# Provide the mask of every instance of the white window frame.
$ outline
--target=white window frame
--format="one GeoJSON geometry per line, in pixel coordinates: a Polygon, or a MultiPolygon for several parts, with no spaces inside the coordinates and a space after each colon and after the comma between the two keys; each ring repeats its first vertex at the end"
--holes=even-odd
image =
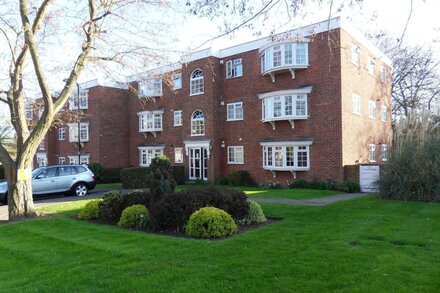
{"type": "Polygon", "coordinates": [[[39,146],[38,150],[45,150],[45,138],[43,138],[40,143],[39,146]]]}
{"type": "Polygon", "coordinates": [[[138,96],[141,97],[157,97],[162,96],[162,79],[160,78],[149,78],[138,82],[138,96]]]}
{"type": "Polygon", "coordinates": [[[386,83],[387,75],[386,68],[383,66],[381,66],[380,69],[380,78],[383,83],[386,83]]]}
{"type": "Polygon", "coordinates": [[[25,116],[26,114],[26,119],[31,120],[33,119],[33,107],[31,106],[26,106],[25,112],[26,110],[25,116]]]}
{"type": "Polygon", "coordinates": [[[146,132],[150,132],[154,133],[159,132],[163,130],[163,115],[164,111],[162,110],[155,110],[153,111],[147,111],[139,112],[137,113],[139,121],[139,132],[141,133],[146,132]]]}
{"type": "Polygon", "coordinates": [[[58,131],[58,140],[62,141],[65,140],[66,140],[66,128],[62,127],[63,128],[59,128],[58,131]]]}
{"type": "Polygon", "coordinates": [[[48,162],[47,158],[47,154],[45,153],[37,153],[36,156],[37,163],[38,167],[42,167],[47,166],[48,162]]]}
{"type": "Polygon", "coordinates": [[[361,97],[358,95],[353,93],[352,96],[352,110],[353,114],[360,115],[361,115],[361,97]]]}
{"type": "Polygon", "coordinates": [[[307,42],[300,43],[292,42],[286,42],[282,43],[272,44],[268,47],[264,47],[260,49],[261,54],[260,58],[261,62],[261,71],[263,75],[280,69],[293,68],[291,69],[300,68],[307,68],[309,65],[308,46],[307,42]],[[277,53],[277,61],[280,56],[280,62],[275,65],[274,53],[277,53]],[[305,62],[297,62],[300,60],[305,62]]]}
{"type": "Polygon", "coordinates": [[[60,165],[64,165],[66,161],[65,158],[66,157],[59,157],[58,160],[58,164],[60,165]]]}
{"type": "Polygon", "coordinates": [[[227,152],[228,164],[244,164],[244,147],[242,146],[228,146],[227,148],[227,152]]]}
{"type": "Polygon", "coordinates": [[[72,94],[69,98],[69,110],[87,110],[89,105],[88,100],[89,99],[87,90],[80,90],[79,94],[79,98],[78,95],[78,93],[74,94],[72,94]],[[79,104],[78,102],[79,100],[79,104]]]}
{"type": "MultiPolygon", "coordinates": [[[[80,141],[83,142],[88,142],[89,140],[89,131],[90,133],[89,127],[89,123],[87,122],[81,122],[80,125],[80,136],[81,134],[80,141]],[[84,132],[82,131],[85,131],[85,135],[83,135],[84,132]]],[[[68,124],[69,130],[69,142],[78,142],[78,123],[70,123],[68,124]]]]}
{"type": "Polygon", "coordinates": [[[226,77],[227,79],[239,77],[243,76],[243,71],[242,58],[237,58],[239,59],[230,60],[226,62],[226,77]]]}
{"type": "Polygon", "coordinates": [[[173,114],[173,126],[181,126],[183,125],[183,121],[182,110],[177,110],[179,111],[174,111],[173,114]]]}
{"type": "Polygon", "coordinates": [[[173,89],[175,90],[182,89],[182,74],[180,73],[176,74],[174,74],[173,77],[173,89]]]}
{"type": "Polygon", "coordinates": [[[183,148],[181,147],[175,147],[174,150],[174,160],[176,164],[180,164],[183,163],[183,148]]]}
{"type": "Polygon", "coordinates": [[[269,121],[299,119],[308,119],[308,94],[287,94],[285,95],[273,96],[263,99],[262,108],[262,118],[263,122],[269,121]],[[292,102],[292,113],[288,115],[288,107],[286,107],[286,103],[290,98],[292,102]],[[296,110],[303,108],[301,104],[305,103],[305,113],[298,115],[296,110]],[[275,110],[275,105],[280,103],[280,115],[276,115],[275,110]]]}
{"type": "Polygon", "coordinates": [[[381,147],[381,157],[382,161],[387,161],[388,159],[388,146],[386,144],[382,144],[381,147]]]}
{"type": "Polygon", "coordinates": [[[205,116],[203,111],[199,109],[193,112],[191,116],[191,136],[201,136],[205,135],[205,131],[206,127],[205,122],[205,116]],[[203,117],[199,117],[193,118],[195,117],[197,112],[202,112],[200,113],[204,116],[203,117]]]}
{"type": "Polygon", "coordinates": [[[375,64],[374,59],[370,56],[368,56],[367,67],[367,69],[370,75],[374,76],[375,74],[375,64]]]}
{"type": "Polygon", "coordinates": [[[360,65],[361,50],[360,47],[354,44],[352,44],[351,51],[351,60],[352,64],[353,64],[357,67],[361,66],[360,65]]]}
{"type": "Polygon", "coordinates": [[[165,146],[151,146],[147,147],[138,147],[139,153],[139,166],[144,167],[149,167],[151,163],[152,159],[160,155],[163,155],[164,147],[165,146]]]}
{"type": "Polygon", "coordinates": [[[310,146],[314,141],[281,141],[279,142],[263,142],[259,144],[263,147],[263,169],[273,171],[306,171],[310,170],[310,146]],[[307,166],[298,166],[299,158],[299,153],[305,153],[306,153],[307,166]],[[291,165],[288,165],[288,151],[292,151],[290,157],[293,156],[293,160],[290,161],[291,165]],[[276,167],[276,162],[280,162],[281,158],[281,165],[276,167]],[[277,160],[277,155],[278,153],[280,156],[277,160]]]}
{"type": "Polygon", "coordinates": [[[196,69],[191,73],[190,80],[190,96],[199,95],[204,93],[204,74],[202,70],[200,69],[196,69]]]}
{"type": "Polygon", "coordinates": [[[243,106],[243,102],[236,102],[234,103],[228,103],[227,106],[227,121],[236,121],[243,120],[244,116],[243,106]]]}
{"type": "Polygon", "coordinates": [[[383,105],[381,107],[381,121],[383,122],[387,122],[388,110],[387,106],[383,105]]]}
{"type": "Polygon", "coordinates": [[[71,165],[73,164],[77,165],[79,164],[84,165],[88,165],[90,162],[90,154],[81,154],[80,162],[78,162],[78,156],[76,155],[72,156],[68,156],[69,160],[69,164],[71,165]]]}
{"type": "Polygon", "coordinates": [[[372,163],[376,162],[376,145],[374,144],[370,144],[369,147],[369,162],[373,162],[372,163]]]}
{"type": "Polygon", "coordinates": [[[372,119],[376,119],[376,101],[370,100],[369,101],[369,118],[372,119]]]}

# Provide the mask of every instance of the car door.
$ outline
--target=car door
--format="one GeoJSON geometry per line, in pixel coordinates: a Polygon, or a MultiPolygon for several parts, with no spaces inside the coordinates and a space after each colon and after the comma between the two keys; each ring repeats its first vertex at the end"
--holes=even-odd
{"type": "Polygon", "coordinates": [[[58,172],[57,167],[48,167],[35,177],[32,181],[33,194],[44,194],[57,192],[57,174],[58,172]]]}
{"type": "Polygon", "coordinates": [[[59,166],[58,169],[58,174],[57,183],[59,192],[64,192],[70,190],[73,184],[75,175],[74,168],[71,166],[66,166],[68,165],[64,166],[59,166]]]}

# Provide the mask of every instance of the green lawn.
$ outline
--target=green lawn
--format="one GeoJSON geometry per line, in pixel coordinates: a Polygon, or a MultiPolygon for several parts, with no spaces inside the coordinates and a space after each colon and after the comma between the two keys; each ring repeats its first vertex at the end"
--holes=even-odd
{"type": "MultiPolygon", "coordinates": [[[[342,193],[338,191],[321,190],[305,189],[290,189],[286,188],[280,189],[264,189],[257,187],[230,187],[243,190],[249,197],[256,196],[254,197],[273,198],[296,199],[313,199],[331,196],[338,194],[342,193]]],[[[193,188],[204,188],[210,185],[180,185],[177,187],[177,191],[193,188]]],[[[224,185],[219,187],[225,187],[224,185]]]]}
{"type": "MultiPolygon", "coordinates": [[[[88,223],[61,216],[0,225],[1,279],[1,291],[8,292],[38,291],[51,292],[234,292],[329,292],[440,292],[440,204],[383,201],[370,197],[319,207],[314,207],[262,204],[266,215],[285,218],[281,221],[222,241],[209,241],[180,238],[123,230],[116,227],[88,223]]],[[[46,208],[51,211],[72,211],[86,201],[68,206],[46,208]]]]}
{"type": "Polygon", "coordinates": [[[117,190],[122,188],[122,184],[120,183],[101,183],[96,185],[96,190],[117,190]]]}

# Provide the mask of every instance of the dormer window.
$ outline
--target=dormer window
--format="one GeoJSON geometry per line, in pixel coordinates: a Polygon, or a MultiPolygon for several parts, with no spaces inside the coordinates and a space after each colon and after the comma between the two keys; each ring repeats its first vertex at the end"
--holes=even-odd
{"type": "Polygon", "coordinates": [[[139,132],[150,132],[155,136],[156,136],[156,132],[162,131],[162,120],[163,110],[157,110],[155,111],[148,111],[140,112],[138,113],[139,119],[139,132]]]}
{"type": "Polygon", "coordinates": [[[190,78],[190,95],[194,95],[203,94],[204,92],[204,77],[203,72],[199,69],[197,69],[193,71],[190,78]]]}
{"type": "Polygon", "coordinates": [[[275,81],[275,73],[283,71],[289,71],[294,79],[296,69],[303,69],[308,67],[308,43],[291,43],[286,43],[274,45],[272,44],[267,47],[260,48],[261,56],[261,67],[262,75],[270,74],[272,78],[272,81],[275,81]]]}
{"type": "Polygon", "coordinates": [[[69,110],[84,110],[88,109],[88,91],[80,91],[78,97],[78,94],[73,94],[69,99],[69,110]]]}
{"type": "Polygon", "coordinates": [[[289,121],[294,129],[294,120],[299,120],[308,119],[308,108],[307,103],[308,101],[307,94],[311,92],[312,86],[298,89],[285,90],[260,94],[259,97],[262,101],[262,121],[271,123],[274,130],[275,128],[275,122],[285,120],[289,121]]]}
{"type": "Polygon", "coordinates": [[[139,89],[138,93],[139,97],[157,97],[162,96],[162,79],[154,78],[149,78],[151,79],[144,80],[139,82],[139,89]]]}

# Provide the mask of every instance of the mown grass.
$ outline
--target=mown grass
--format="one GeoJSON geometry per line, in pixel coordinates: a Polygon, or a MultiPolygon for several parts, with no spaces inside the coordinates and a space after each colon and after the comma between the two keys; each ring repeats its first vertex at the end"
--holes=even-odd
{"type": "MultiPolygon", "coordinates": [[[[291,189],[287,188],[273,189],[265,189],[258,187],[229,187],[243,190],[249,197],[275,198],[288,199],[313,199],[320,198],[341,194],[341,192],[337,191],[324,190],[302,189],[291,189]]],[[[175,189],[178,191],[194,188],[204,188],[211,185],[180,185],[175,189]]],[[[224,186],[216,185],[219,187],[226,187],[224,186]]]]}
{"type": "MultiPolygon", "coordinates": [[[[2,252],[0,276],[2,283],[1,290],[8,292],[39,291],[78,292],[296,292],[440,292],[440,205],[409,202],[383,201],[370,197],[319,207],[312,207],[266,204],[261,205],[268,216],[285,218],[280,222],[220,241],[195,240],[123,230],[116,227],[94,224],[61,216],[0,225],[0,248],[2,252]]],[[[85,201],[57,207],[48,207],[45,211],[72,213],[85,201]]]]}

